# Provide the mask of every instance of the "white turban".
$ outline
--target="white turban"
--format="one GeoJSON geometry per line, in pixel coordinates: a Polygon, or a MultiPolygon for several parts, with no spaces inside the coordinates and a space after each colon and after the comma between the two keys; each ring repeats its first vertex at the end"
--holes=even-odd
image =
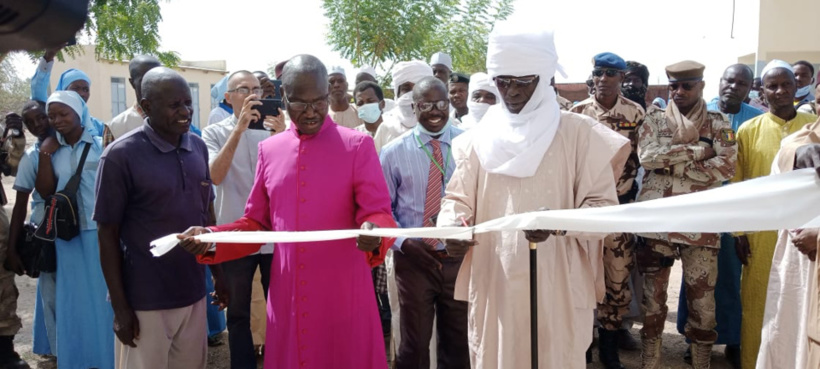
{"type": "Polygon", "coordinates": [[[763,69],[761,75],[761,79],[766,76],[767,73],[772,70],[777,68],[781,68],[785,69],[789,71],[793,74],[794,73],[793,68],[790,64],[782,60],[774,59],[767,64],[763,69]]]}
{"type": "Polygon", "coordinates": [[[499,93],[496,87],[492,81],[486,73],[481,72],[475,73],[470,76],[470,81],[468,89],[468,93],[471,98],[472,93],[478,90],[484,90],[492,93],[497,97],[495,98],[500,98],[499,93]]]}
{"type": "Polygon", "coordinates": [[[489,104],[473,101],[472,97],[474,92],[480,90],[487,91],[495,95],[497,103],[500,99],[500,95],[497,89],[486,73],[481,72],[470,75],[470,81],[468,91],[467,104],[469,112],[466,116],[462,117],[462,125],[458,128],[466,129],[475,126],[481,120],[488,110],[490,106],[489,104]]]}
{"type": "Polygon", "coordinates": [[[365,66],[360,69],[360,73],[364,73],[369,75],[375,78],[377,77],[375,68],[374,68],[370,66],[365,66]]]}
{"type": "Polygon", "coordinates": [[[489,109],[477,128],[475,150],[483,168],[489,172],[524,178],[533,176],[556,134],[560,121],[560,112],[554,91],[549,82],[556,72],[558,58],[554,43],[553,33],[538,23],[510,20],[497,22],[489,37],[487,57],[487,68],[490,79],[501,75],[518,77],[538,75],[539,81],[527,104],[516,114],[511,113],[502,101],[489,109]]]}
{"type": "Polygon", "coordinates": [[[415,60],[415,61],[400,62],[396,64],[395,68],[392,74],[394,92],[398,94],[398,87],[403,84],[409,82],[416,84],[421,81],[424,77],[433,76],[432,68],[429,65],[422,61],[415,60]]]}

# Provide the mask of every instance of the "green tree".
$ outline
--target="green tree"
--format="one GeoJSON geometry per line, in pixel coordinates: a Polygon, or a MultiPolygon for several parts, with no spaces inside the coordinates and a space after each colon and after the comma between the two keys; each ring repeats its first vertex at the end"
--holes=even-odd
{"type": "Polygon", "coordinates": [[[5,58],[0,64],[0,119],[4,119],[6,112],[15,112],[19,113],[22,106],[29,98],[30,92],[29,79],[24,80],[19,78],[13,62],[10,58],[5,58]]]}
{"type": "Polygon", "coordinates": [[[488,35],[496,21],[505,19],[512,13],[514,0],[324,0],[323,5],[326,17],[330,20],[327,43],[355,66],[370,65],[390,72],[394,62],[417,59],[425,60],[436,51],[449,52],[453,58],[455,70],[470,73],[484,70],[488,35]]]}
{"type": "MultiPolygon", "coordinates": [[[[156,55],[165,65],[176,66],[180,61],[179,56],[173,51],[159,51],[160,41],[158,30],[158,25],[162,18],[160,10],[160,0],[92,0],[89,7],[89,15],[84,28],[80,32],[79,36],[85,36],[96,44],[95,51],[96,57],[115,60],[127,60],[135,55],[144,54],[156,55]]],[[[68,56],[74,56],[82,52],[80,47],[68,47],[63,50],[68,56]]],[[[30,54],[33,57],[39,57],[43,52],[30,54]]],[[[60,52],[58,59],[63,61],[63,56],[60,52]]]]}

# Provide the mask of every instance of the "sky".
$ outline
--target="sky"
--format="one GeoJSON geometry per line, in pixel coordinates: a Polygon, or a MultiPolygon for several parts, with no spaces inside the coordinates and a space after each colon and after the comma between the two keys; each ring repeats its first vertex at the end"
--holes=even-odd
{"type": "MultiPolygon", "coordinates": [[[[739,7],[735,26],[734,39],[730,37],[732,10],[732,1],[690,0],[685,2],[665,0],[516,0],[514,17],[543,23],[555,30],[559,60],[569,77],[556,76],[556,82],[583,82],[591,72],[591,56],[604,51],[614,52],[627,60],[636,60],[650,67],[650,84],[666,83],[664,66],[686,59],[696,60],[706,65],[707,92],[712,87],[717,94],[717,82],[725,67],[737,61],[738,56],[753,52],[756,32],[756,16],[747,9],[755,7],[756,0],[736,0],[739,7]]],[[[354,78],[356,70],[326,43],[327,23],[320,0],[278,1],[261,0],[172,0],[160,3],[163,20],[159,27],[161,50],[177,51],[183,60],[226,60],[228,70],[265,70],[270,66],[295,54],[306,53],[319,57],[327,66],[340,65],[345,68],[350,79],[354,78]]],[[[19,73],[28,76],[33,75],[34,65],[18,58],[19,73]]]]}

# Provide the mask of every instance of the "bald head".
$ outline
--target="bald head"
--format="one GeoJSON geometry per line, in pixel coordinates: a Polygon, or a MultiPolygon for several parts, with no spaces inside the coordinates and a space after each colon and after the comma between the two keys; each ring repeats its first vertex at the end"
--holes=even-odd
{"type": "MultiPolygon", "coordinates": [[[[254,74],[249,71],[245,70],[241,70],[232,73],[229,77],[227,82],[228,90],[229,91],[233,90],[237,88],[239,83],[246,79],[254,79],[258,81],[258,78],[254,74]]],[[[255,86],[245,86],[250,88],[255,86]]]]}
{"type": "Polygon", "coordinates": [[[730,73],[741,76],[751,84],[754,78],[754,73],[751,68],[747,65],[743,64],[734,64],[726,68],[724,75],[730,73]]]}
{"type": "Polygon", "coordinates": [[[160,61],[155,57],[151,55],[138,55],[131,59],[129,63],[129,76],[130,74],[129,82],[134,90],[138,101],[141,99],[141,85],[143,77],[148,71],[162,65],[160,61]]]}
{"type": "Polygon", "coordinates": [[[281,78],[282,82],[282,86],[286,94],[294,90],[297,83],[304,82],[306,77],[310,77],[310,79],[322,84],[326,87],[324,89],[326,93],[329,84],[327,70],[323,63],[317,58],[311,55],[304,54],[298,55],[289,60],[284,66],[281,78]]]}
{"type": "Polygon", "coordinates": [[[446,95],[447,91],[447,88],[443,82],[436,77],[430,76],[424,78],[418,83],[414,86],[413,91],[413,100],[417,102],[421,100],[425,94],[432,90],[439,90],[446,95]]]}
{"type": "Polygon", "coordinates": [[[166,89],[170,86],[181,85],[187,86],[187,82],[178,72],[166,67],[157,67],[150,70],[143,76],[141,85],[142,93],[142,98],[145,100],[155,100],[160,96],[164,89],[166,89]]]}

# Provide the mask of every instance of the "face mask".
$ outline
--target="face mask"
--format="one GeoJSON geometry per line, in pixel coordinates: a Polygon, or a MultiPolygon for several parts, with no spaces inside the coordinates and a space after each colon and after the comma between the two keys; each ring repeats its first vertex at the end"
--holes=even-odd
{"type": "Polygon", "coordinates": [[[635,102],[643,106],[645,105],[645,96],[647,92],[646,85],[639,88],[631,85],[627,86],[623,86],[621,89],[623,96],[630,100],[635,102]]]}
{"type": "Polygon", "coordinates": [[[398,106],[398,112],[399,118],[402,124],[406,127],[411,128],[416,125],[417,121],[413,109],[412,105],[413,101],[412,97],[412,93],[404,93],[396,102],[398,106]]]}
{"type": "Polygon", "coordinates": [[[369,103],[358,107],[358,117],[366,123],[371,124],[376,122],[381,116],[382,112],[379,106],[379,103],[369,103]]]}
{"type": "Polygon", "coordinates": [[[444,127],[442,127],[440,131],[436,132],[431,132],[424,128],[422,124],[417,124],[416,127],[419,131],[428,135],[433,136],[439,135],[450,127],[452,120],[448,118],[448,120],[444,127]]]}
{"type": "Polygon", "coordinates": [[[471,100],[467,102],[469,111],[468,115],[472,116],[476,123],[480,122],[483,117],[489,109],[491,105],[484,103],[479,103],[471,100]]]}
{"type": "Polygon", "coordinates": [[[810,83],[809,85],[802,87],[798,89],[797,90],[795,94],[796,97],[802,97],[808,95],[811,91],[811,89],[812,87],[810,83]]]}
{"type": "Polygon", "coordinates": [[[748,96],[750,100],[753,100],[759,98],[759,91],[750,91],[748,96]]]}

